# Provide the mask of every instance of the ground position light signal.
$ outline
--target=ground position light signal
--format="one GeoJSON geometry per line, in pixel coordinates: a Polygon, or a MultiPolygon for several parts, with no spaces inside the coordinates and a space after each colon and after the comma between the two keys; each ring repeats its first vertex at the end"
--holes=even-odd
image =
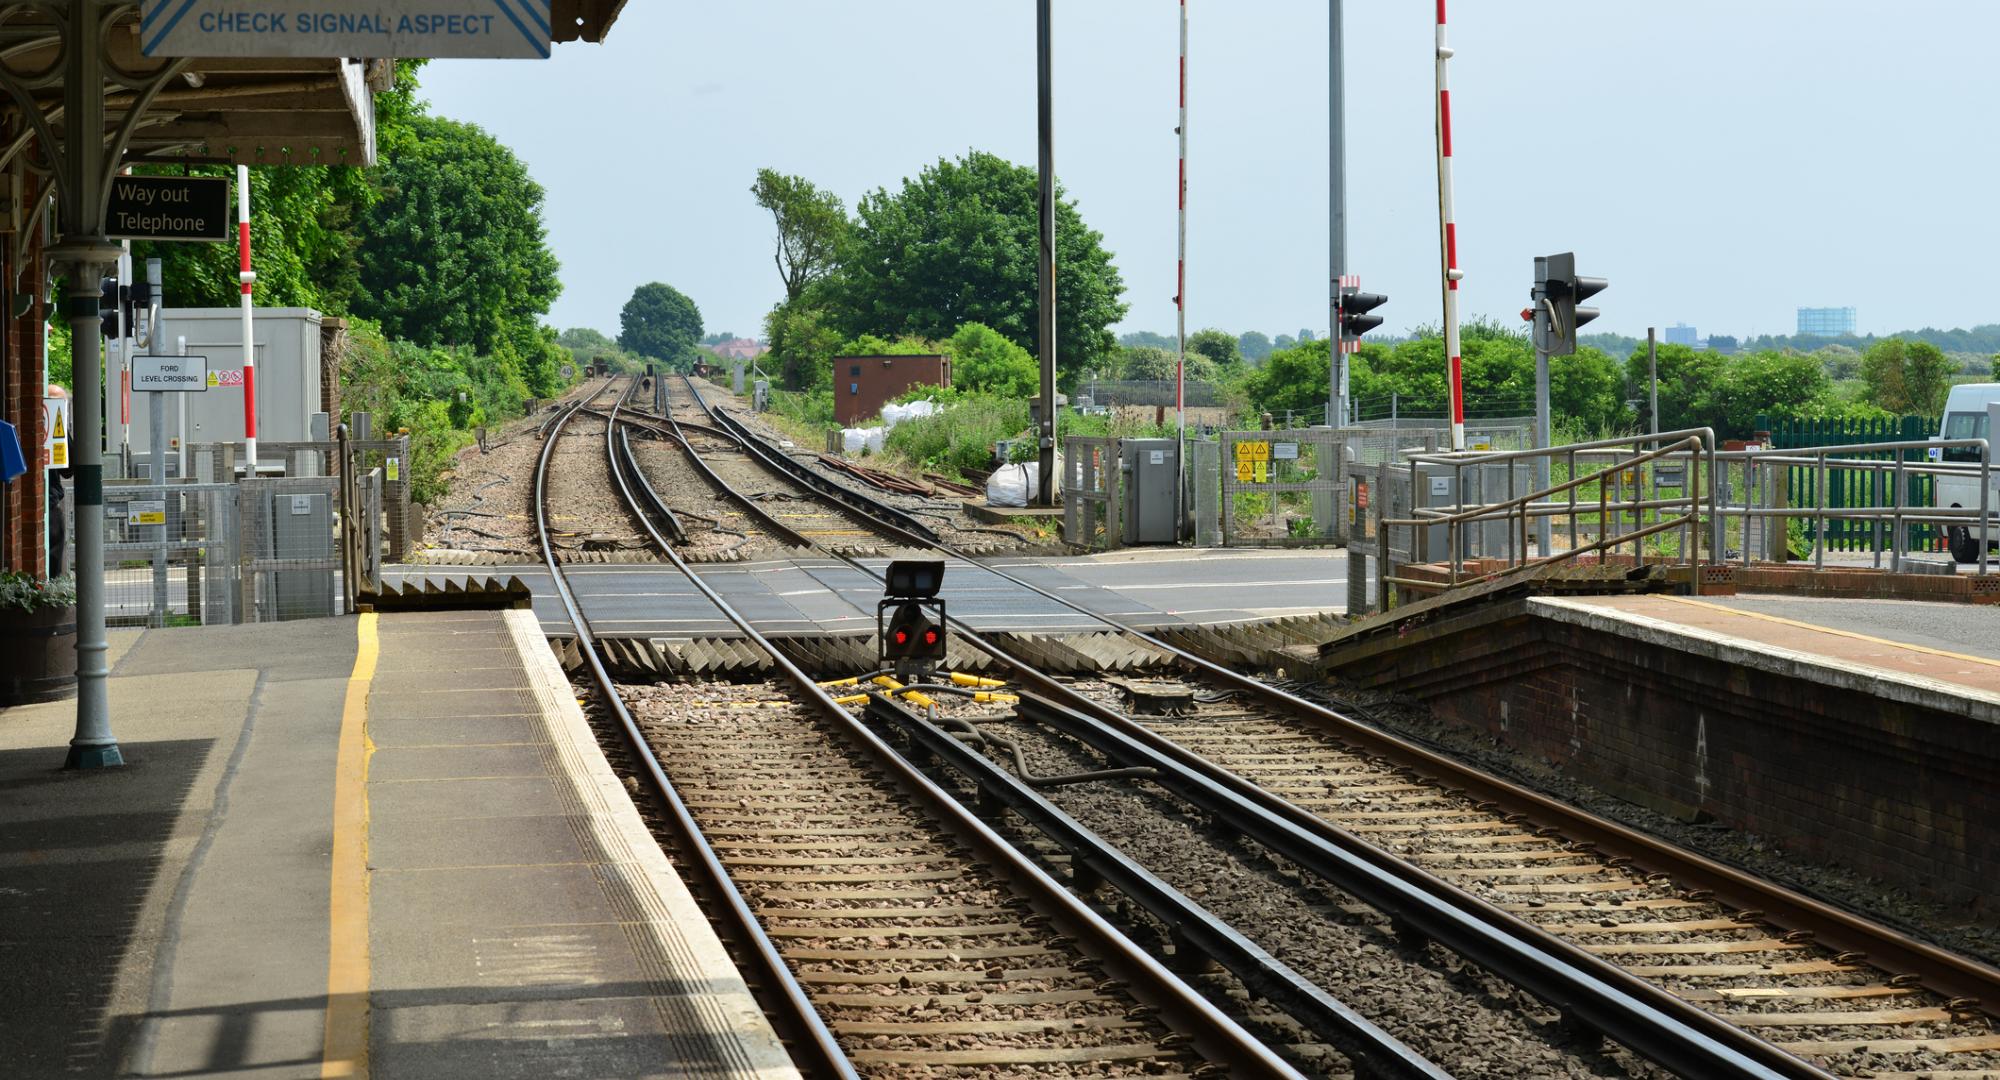
{"type": "Polygon", "coordinates": [[[942,584],[944,562],[935,560],[895,560],[887,569],[883,599],[878,604],[879,660],[885,668],[893,668],[904,681],[925,678],[947,654],[947,618],[943,600],[937,596],[942,584]]]}
{"type": "Polygon", "coordinates": [[[942,659],[943,631],[919,602],[909,602],[900,606],[891,620],[889,631],[889,658],[894,659],[942,659]]]}

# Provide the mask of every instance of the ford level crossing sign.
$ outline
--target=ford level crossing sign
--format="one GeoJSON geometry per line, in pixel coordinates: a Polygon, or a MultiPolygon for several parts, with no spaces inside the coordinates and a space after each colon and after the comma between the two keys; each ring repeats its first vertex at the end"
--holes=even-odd
{"type": "Polygon", "coordinates": [[[131,389],[135,392],[204,392],[208,387],[207,357],[203,356],[133,356],[131,370],[131,389]]]}
{"type": "Polygon", "coordinates": [[[297,0],[283,4],[262,0],[143,0],[140,30],[141,49],[148,57],[249,57],[548,58],[551,52],[550,0],[297,0]]]}

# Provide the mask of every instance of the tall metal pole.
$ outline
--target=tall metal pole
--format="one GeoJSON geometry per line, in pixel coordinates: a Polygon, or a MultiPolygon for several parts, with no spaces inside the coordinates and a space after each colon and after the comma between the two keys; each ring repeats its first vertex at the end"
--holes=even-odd
{"type": "MultiPolygon", "coordinates": [[[[1552,446],[1552,418],[1549,344],[1552,336],[1551,309],[1543,285],[1548,276],[1545,259],[1537,257],[1535,264],[1535,286],[1530,290],[1533,307],[1533,335],[1535,347],[1535,419],[1534,444],[1538,449],[1552,446]]],[[[1537,555],[1549,557],[1552,540],[1551,518],[1543,516],[1536,518],[1537,555]]],[[[1536,491],[1550,487],[1550,458],[1545,455],[1535,460],[1533,483],[1536,491]]]]}
{"type": "Polygon", "coordinates": [[[249,171],[247,165],[237,165],[238,196],[241,326],[243,345],[243,391],[246,475],[255,479],[258,460],[253,319],[253,289],[255,274],[252,268],[250,220],[250,184],[249,171]]]}
{"type": "Polygon", "coordinates": [[[1038,302],[1039,306],[1040,392],[1039,472],[1037,506],[1055,507],[1055,460],[1057,352],[1056,338],[1055,253],[1056,207],[1053,153],[1051,0],[1037,0],[1038,113],[1040,238],[1038,302]]]}
{"type": "Polygon", "coordinates": [[[61,312],[70,325],[75,396],[72,435],[72,453],[75,493],[78,686],[76,729],[67,754],[65,768],[93,768],[123,765],[122,754],[109,722],[103,538],[103,469],[104,395],[99,318],[99,279],[123,252],[102,235],[105,194],[104,141],[94,135],[105,130],[104,60],[98,45],[102,4],[90,0],[72,0],[60,16],[68,19],[63,93],[67,138],[63,139],[59,204],[63,237],[48,254],[65,281],[61,312]]]}
{"type": "Polygon", "coordinates": [[[1435,45],[1436,129],[1443,281],[1443,327],[1445,351],[1448,358],[1452,445],[1454,451],[1465,449],[1461,349],[1457,307],[1459,283],[1463,276],[1458,266],[1452,175],[1452,138],[1447,66],[1454,51],[1447,45],[1446,24],[1446,0],[1437,0],[1435,45]]]}
{"type": "Polygon", "coordinates": [[[1331,0],[1329,50],[1330,63],[1329,104],[1330,181],[1329,188],[1330,228],[1329,240],[1330,382],[1326,424],[1337,429],[1346,425],[1348,412],[1349,371],[1346,355],[1338,347],[1341,337],[1339,314],[1340,281],[1346,272],[1343,1],[1331,0]]]}
{"type": "Polygon", "coordinates": [[[1178,245],[1176,306],[1177,322],[1176,403],[1177,429],[1176,538],[1186,519],[1186,443],[1185,384],[1186,322],[1185,316],[1187,237],[1187,116],[1188,12],[1186,0],[1181,0],[1179,6],[1180,32],[1179,95],[1177,132],[1179,153],[1178,186],[1178,245]]]}
{"type": "Polygon", "coordinates": [[[1656,342],[1656,328],[1649,327],[1647,346],[1649,374],[1649,393],[1650,397],[1649,416],[1649,433],[1656,435],[1660,432],[1659,413],[1656,342]]]}

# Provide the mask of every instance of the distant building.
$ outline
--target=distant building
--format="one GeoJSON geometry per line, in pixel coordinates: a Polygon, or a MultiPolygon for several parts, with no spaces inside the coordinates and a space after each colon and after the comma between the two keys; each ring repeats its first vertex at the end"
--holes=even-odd
{"type": "Polygon", "coordinates": [[[844,426],[853,426],[878,415],[884,405],[913,387],[921,385],[951,386],[951,360],[947,355],[863,356],[839,356],[834,358],[834,409],[836,421],[844,426]]]}
{"type": "Polygon", "coordinates": [[[1665,329],[1664,337],[1666,344],[1682,345],[1693,347],[1697,346],[1699,341],[1697,328],[1682,323],[1678,323],[1665,329]]]}
{"type": "Polygon", "coordinates": [[[710,347],[715,354],[726,359],[750,360],[766,352],[768,348],[756,340],[747,338],[732,338],[710,347]]]}
{"type": "Polygon", "coordinates": [[[1856,327],[1856,309],[1852,307],[1802,308],[1797,309],[1797,335],[1802,336],[1832,337],[1854,334],[1856,327]]]}

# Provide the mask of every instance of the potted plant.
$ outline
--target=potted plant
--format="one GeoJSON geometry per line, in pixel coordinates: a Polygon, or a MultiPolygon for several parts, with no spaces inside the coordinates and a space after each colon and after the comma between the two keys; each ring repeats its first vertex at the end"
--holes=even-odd
{"type": "Polygon", "coordinates": [[[0,706],[55,700],[73,695],[76,684],[76,591],[73,576],[67,575],[51,579],[14,571],[0,572],[0,706]]]}

